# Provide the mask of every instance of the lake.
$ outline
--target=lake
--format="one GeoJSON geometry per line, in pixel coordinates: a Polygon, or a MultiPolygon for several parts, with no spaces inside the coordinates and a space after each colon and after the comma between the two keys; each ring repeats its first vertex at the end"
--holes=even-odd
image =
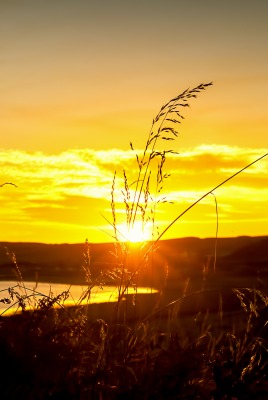
{"type": "MultiPolygon", "coordinates": [[[[87,290],[87,286],[50,283],[46,283],[26,282],[20,283],[13,281],[0,281],[0,300],[10,298],[8,290],[9,288],[13,288],[19,295],[28,296],[29,310],[38,300],[48,296],[53,297],[59,295],[65,291],[69,291],[69,295],[67,299],[60,303],[66,306],[71,306],[76,305],[83,294],[87,290]]],[[[85,300],[79,304],[95,304],[111,302],[116,302],[118,298],[118,288],[114,286],[105,286],[101,287],[94,287],[91,291],[90,300],[85,299],[85,300]]],[[[0,315],[9,315],[18,309],[18,302],[15,295],[14,300],[9,304],[0,301],[0,315]]],[[[136,291],[132,286],[128,290],[127,294],[147,294],[156,293],[157,290],[146,287],[139,287],[136,291]]]]}

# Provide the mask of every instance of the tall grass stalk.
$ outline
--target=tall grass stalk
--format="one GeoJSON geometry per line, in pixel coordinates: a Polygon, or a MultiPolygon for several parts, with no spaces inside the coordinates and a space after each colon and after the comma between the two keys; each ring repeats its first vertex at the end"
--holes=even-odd
{"type": "MultiPolygon", "coordinates": [[[[117,246],[121,248],[122,259],[121,260],[121,279],[119,287],[118,306],[137,273],[141,265],[147,262],[149,256],[153,251],[153,247],[144,252],[138,267],[133,271],[128,271],[128,262],[131,245],[129,235],[139,220],[144,231],[146,225],[151,224],[151,240],[155,243],[154,248],[161,236],[159,235],[156,221],[157,205],[168,202],[167,198],[162,193],[164,181],[170,177],[170,174],[163,171],[168,154],[178,154],[175,150],[165,146],[161,149],[163,143],[169,143],[175,141],[179,134],[178,128],[184,118],[183,111],[190,105],[189,102],[213,83],[201,84],[191,89],[187,89],[183,92],[162,106],[159,112],[153,120],[144,149],[141,155],[136,154],[136,161],[138,169],[138,173],[137,177],[133,182],[129,183],[125,170],[123,171],[124,177],[124,189],[122,190],[126,216],[127,238],[122,235],[117,225],[115,197],[114,197],[116,172],[115,172],[112,186],[111,197],[112,222],[110,223],[114,230],[114,236],[117,246]],[[134,185],[134,192],[132,196],[130,189],[134,185]],[[152,174],[156,166],[156,175],[152,174]]],[[[130,142],[130,149],[135,152],[132,142],[130,142]]]]}

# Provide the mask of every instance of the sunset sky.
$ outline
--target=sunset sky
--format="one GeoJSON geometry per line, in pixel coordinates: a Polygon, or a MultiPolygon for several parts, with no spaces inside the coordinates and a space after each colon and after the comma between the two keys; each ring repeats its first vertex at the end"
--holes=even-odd
{"type": "MultiPolygon", "coordinates": [[[[159,233],[188,206],[219,183],[268,151],[268,23],[268,2],[264,0],[191,1],[171,0],[126,1],[112,0],[13,0],[0,2],[0,133],[0,183],[11,182],[18,186],[6,185],[0,188],[0,241],[63,243],[110,241],[112,232],[107,220],[112,221],[111,203],[111,190],[115,169],[117,173],[114,192],[118,224],[122,227],[125,217],[121,190],[124,186],[123,169],[131,183],[137,179],[136,154],[141,156],[152,122],[162,105],[188,88],[213,81],[213,85],[190,101],[191,107],[183,112],[185,118],[179,128],[180,136],[167,146],[180,154],[167,156],[165,172],[172,174],[166,181],[162,193],[172,203],[159,204],[156,215],[159,233]],[[130,149],[130,140],[135,150],[130,149]]],[[[268,235],[268,156],[214,192],[217,200],[219,223],[219,236],[268,235]]],[[[163,238],[191,236],[215,237],[216,222],[215,199],[211,194],[180,219],[163,238]]]]}

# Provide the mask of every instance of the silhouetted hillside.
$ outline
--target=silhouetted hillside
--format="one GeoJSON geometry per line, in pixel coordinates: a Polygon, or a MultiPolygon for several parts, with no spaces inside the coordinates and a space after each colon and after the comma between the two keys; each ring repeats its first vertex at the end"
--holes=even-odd
{"type": "MultiPolygon", "coordinates": [[[[216,243],[214,238],[201,239],[193,237],[160,241],[151,259],[146,267],[141,268],[139,280],[140,285],[148,284],[157,287],[163,286],[163,281],[171,289],[184,286],[187,280],[192,284],[197,281],[200,287],[201,280],[205,283],[218,280],[232,280],[236,283],[245,283],[245,278],[259,280],[265,285],[267,278],[268,254],[268,237],[245,237],[232,238],[219,238],[216,243]],[[215,245],[216,247],[216,269],[214,275],[214,263],[215,245]]],[[[17,264],[25,281],[34,280],[51,282],[74,283],[85,283],[84,272],[82,268],[84,261],[85,244],[53,244],[31,243],[1,243],[0,245],[0,280],[7,280],[17,279],[16,266],[12,254],[16,257],[17,264]]],[[[111,269],[118,261],[113,257],[114,245],[110,244],[90,244],[90,265],[92,276],[97,276],[101,270],[111,269]]]]}

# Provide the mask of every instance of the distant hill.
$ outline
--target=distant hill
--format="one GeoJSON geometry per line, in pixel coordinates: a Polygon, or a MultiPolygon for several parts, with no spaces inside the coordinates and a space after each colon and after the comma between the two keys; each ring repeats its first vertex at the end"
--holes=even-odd
{"type": "MultiPolygon", "coordinates": [[[[267,283],[268,263],[268,236],[258,237],[250,237],[245,236],[234,238],[219,238],[216,243],[214,238],[201,239],[193,237],[160,241],[147,267],[141,269],[139,285],[150,284],[155,287],[161,287],[164,281],[167,286],[171,288],[179,284],[183,285],[188,280],[199,283],[203,280],[215,279],[214,272],[214,261],[215,245],[217,250],[216,267],[216,275],[219,279],[232,280],[237,283],[242,282],[246,276],[252,283],[252,279],[262,281],[263,286],[267,283]]],[[[85,275],[83,269],[85,244],[53,244],[31,243],[20,243],[0,242],[0,280],[17,280],[16,266],[11,254],[14,254],[18,266],[25,281],[55,282],[75,284],[85,284],[85,275]]],[[[91,261],[90,266],[93,277],[98,275],[100,270],[105,270],[113,267],[115,260],[112,254],[114,250],[114,245],[110,243],[104,244],[90,244],[91,261]]]]}
{"type": "MultiPolygon", "coordinates": [[[[17,279],[17,272],[14,260],[13,255],[21,272],[23,279],[27,281],[33,281],[38,280],[43,282],[74,283],[85,283],[85,275],[82,268],[84,261],[85,244],[54,244],[32,243],[22,243],[0,242],[0,280],[8,280],[17,279]]],[[[90,249],[92,253],[92,258],[102,261],[105,254],[109,252],[111,245],[101,244],[90,245],[90,249]]]]}

